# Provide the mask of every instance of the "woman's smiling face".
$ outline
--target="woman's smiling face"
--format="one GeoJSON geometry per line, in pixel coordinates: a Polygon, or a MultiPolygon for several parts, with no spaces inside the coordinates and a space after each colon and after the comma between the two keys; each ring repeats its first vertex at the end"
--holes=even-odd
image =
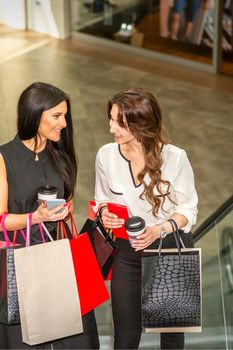
{"type": "Polygon", "coordinates": [[[39,126],[38,133],[42,141],[45,141],[50,140],[56,142],[60,141],[61,134],[61,130],[67,126],[66,119],[67,108],[67,104],[65,100],[56,106],[50,109],[43,112],[41,118],[40,124],[39,126]]]}
{"type": "Polygon", "coordinates": [[[119,109],[117,105],[113,103],[112,108],[110,113],[111,117],[109,121],[110,131],[110,132],[114,137],[115,141],[119,144],[123,144],[128,143],[133,140],[135,140],[135,139],[134,135],[130,132],[127,126],[127,123],[124,116],[123,115],[123,120],[125,124],[125,127],[121,127],[119,124],[118,119],[118,113],[119,109]]]}

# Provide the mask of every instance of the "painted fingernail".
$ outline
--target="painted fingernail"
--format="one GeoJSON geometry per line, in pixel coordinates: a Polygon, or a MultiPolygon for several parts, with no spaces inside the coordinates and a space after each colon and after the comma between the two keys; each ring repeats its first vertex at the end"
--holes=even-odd
{"type": "Polygon", "coordinates": [[[70,203],[66,203],[62,206],[64,207],[68,207],[66,206],[70,207],[70,203]]]}

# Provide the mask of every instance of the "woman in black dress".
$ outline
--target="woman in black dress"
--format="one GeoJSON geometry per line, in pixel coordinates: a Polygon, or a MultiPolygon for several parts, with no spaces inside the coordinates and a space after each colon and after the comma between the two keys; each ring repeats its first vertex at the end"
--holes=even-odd
{"type": "MultiPolygon", "coordinates": [[[[69,97],[61,90],[49,84],[39,82],[31,85],[23,91],[19,99],[18,108],[17,134],[13,140],[4,145],[0,146],[0,187],[1,191],[0,202],[0,213],[9,212],[4,224],[12,240],[12,231],[26,228],[27,213],[32,212],[32,223],[31,244],[41,243],[38,227],[38,223],[45,222],[48,229],[56,240],[56,222],[65,219],[69,213],[69,205],[61,205],[54,209],[48,210],[44,201],[38,208],[37,199],[37,189],[41,186],[49,184],[58,188],[58,198],[65,198],[71,206],[76,181],[77,165],[73,141],[73,132],[70,102],[69,97]]],[[[94,310],[83,317],[83,333],[39,345],[32,347],[43,349],[99,349],[99,343],[94,310]]],[[[0,324],[0,349],[21,349],[30,347],[22,342],[21,325],[8,325],[0,324]]],[[[22,236],[18,234],[17,243],[24,244],[22,236]]],[[[0,231],[0,241],[4,236],[0,231]]]]}

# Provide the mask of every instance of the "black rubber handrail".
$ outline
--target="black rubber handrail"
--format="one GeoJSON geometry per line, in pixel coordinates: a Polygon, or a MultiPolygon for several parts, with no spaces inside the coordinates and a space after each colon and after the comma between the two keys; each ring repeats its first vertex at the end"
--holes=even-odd
{"type": "Polygon", "coordinates": [[[233,195],[230,196],[223,204],[206,219],[193,233],[194,242],[196,242],[202,237],[218,223],[229,213],[232,211],[233,207],[233,195]]]}

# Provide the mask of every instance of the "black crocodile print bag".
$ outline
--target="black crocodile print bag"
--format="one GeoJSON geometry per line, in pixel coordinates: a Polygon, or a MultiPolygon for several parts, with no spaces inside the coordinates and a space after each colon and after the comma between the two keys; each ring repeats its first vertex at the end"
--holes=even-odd
{"type": "MultiPolygon", "coordinates": [[[[190,248],[181,249],[179,231],[175,228],[173,235],[173,241],[170,245],[177,248],[162,249],[162,244],[159,245],[159,249],[148,249],[143,251],[142,266],[142,324],[145,332],[201,332],[201,249],[190,248]]],[[[182,232],[182,237],[192,234],[182,232]]]]}
{"type": "Polygon", "coordinates": [[[14,248],[6,248],[4,249],[0,249],[0,323],[9,324],[15,324],[19,323],[19,312],[18,297],[16,281],[15,273],[14,258],[14,248]]]}
{"type": "MultiPolygon", "coordinates": [[[[8,246],[12,242],[7,243],[6,241],[0,241],[0,323],[7,324],[19,324],[19,311],[18,296],[16,280],[15,272],[14,255],[14,249],[15,249],[21,246],[8,246]]],[[[4,220],[7,214],[3,214],[1,217],[1,226],[6,232],[4,224],[4,220]]],[[[9,240],[8,236],[6,240],[9,240]]]]}

